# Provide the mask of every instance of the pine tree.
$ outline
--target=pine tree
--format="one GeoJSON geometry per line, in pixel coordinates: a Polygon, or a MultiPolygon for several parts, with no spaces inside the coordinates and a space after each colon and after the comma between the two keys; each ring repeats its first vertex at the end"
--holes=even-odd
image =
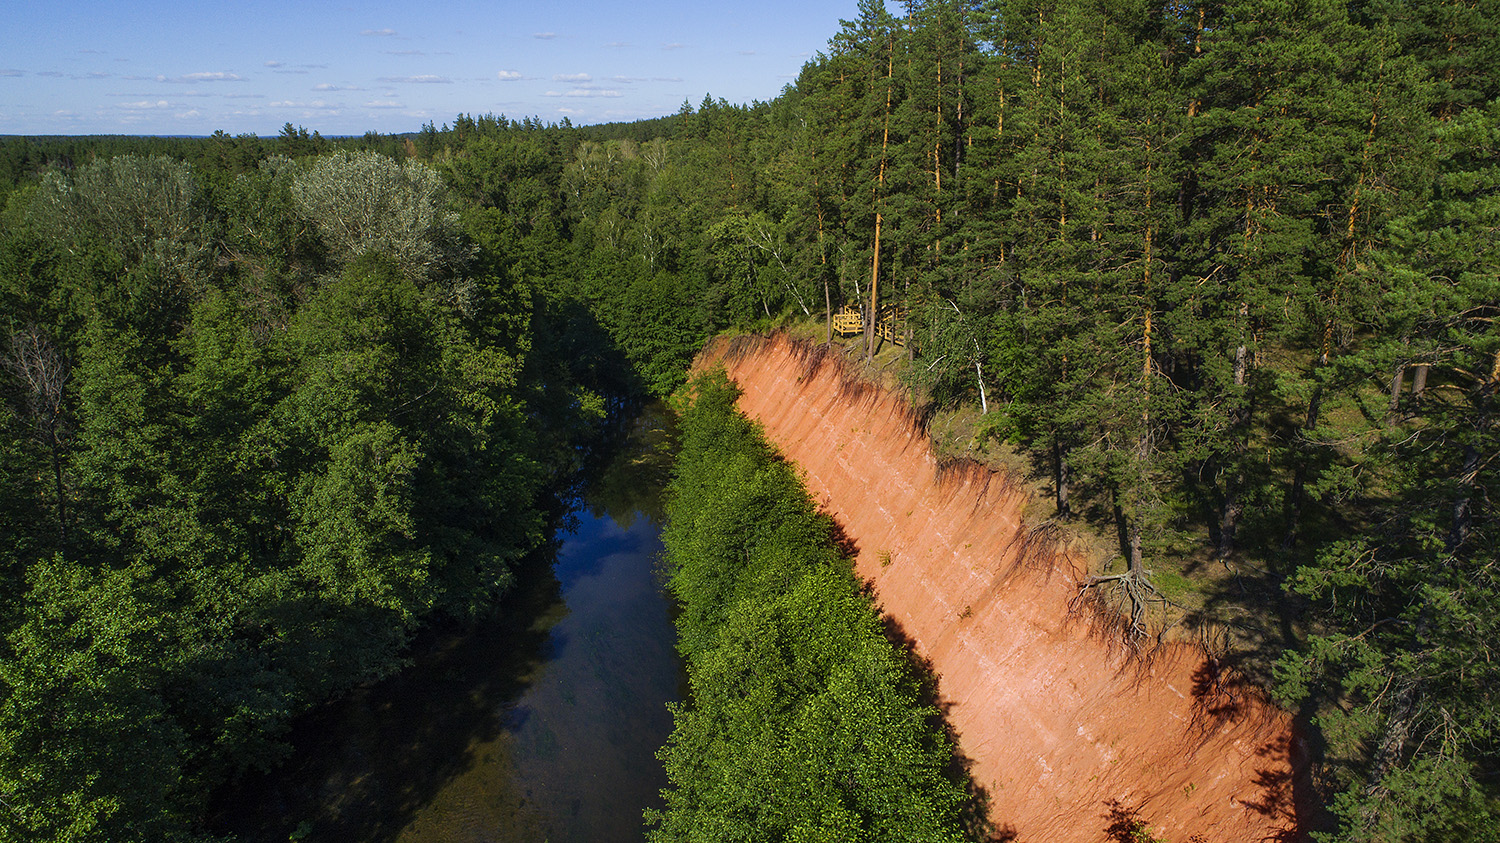
{"type": "Polygon", "coordinates": [[[1377,236],[1401,187],[1399,139],[1411,137],[1410,111],[1400,111],[1405,77],[1388,41],[1352,25],[1341,2],[1312,4],[1280,15],[1231,3],[1203,9],[1193,31],[1193,55],[1184,66],[1191,96],[1191,138],[1183,194],[1183,271],[1195,277],[1201,298],[1198,355],[1203,376],[1201,406],[1219,409],[1200,424],[1200,447],[1218,483],[1220,555],[1231,552],[1248,495],[1283,502],[1283,547],[1296,543],[1309,497],[1319,496],[1341,480],[1334,453],[1321,445],[1329,401],[1340,400],[1347,387],[1336,359],[1357,323],[1359,257],[1377,236]],[[1243,457],[1257,410],[1274,398],[1301,420],[1285,435],[1292,443],[1283,456],[1293,478],[1284,493],[1269,493],[1243,457]],[[1299,373],[1265,371],[1261,364],[1267,348],[1301,348],[1311,362],[1299,373]]]}

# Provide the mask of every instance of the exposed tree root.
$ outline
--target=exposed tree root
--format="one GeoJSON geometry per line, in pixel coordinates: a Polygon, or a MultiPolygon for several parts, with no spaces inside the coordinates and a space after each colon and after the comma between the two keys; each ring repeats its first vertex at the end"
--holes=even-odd
{"type": "Polygon", "coordinates": [[[1144,572],[1126,572],[1092,576],[1080,584],[1075,601],[1082,598],[1087,591],[1108,585],[1112,586],[1121,616],[1127,620],[1124,631],[1126,639],[1133,646],[1141,640],[1150,636],[1147,618],[1152,604],[1157,604],[1164,609],[1173,604],[1155,588],[1144,572]]]}

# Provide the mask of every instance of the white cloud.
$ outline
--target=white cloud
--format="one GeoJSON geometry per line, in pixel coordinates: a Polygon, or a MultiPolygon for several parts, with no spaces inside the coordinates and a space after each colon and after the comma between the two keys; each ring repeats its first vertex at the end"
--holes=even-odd
{"type": "Polygon", "coordinates": [[[553,32],[537,32],[539,33],[534,33],[533,38],[541,40],[552,40],[558,38],[557,33],[553,32]]]}
{"type": "Polygon", "coordinates": [[[50,78],[63,78],[66,74],[59,71],[41,71],[34,74],[38,76],[50,78]]]}
{"type": "Polygon", "coordinates": [[[390,100],[375,100],[364,103],[364,107],[368,108],[393,109],[403,108],[405,107],[402,103],[390,100]]]}
{"type": "Polygon", "coordinates": [[[284,63],[280,61],[271,60],[264,62],[264,66],[270,68],[278,68],[284,66],[284,63]]]}
{"type": "Polygon", "coordinates": [[[154,81],[174,84],[223,81],[232,82],[247,81],[245,78],[233,73],[223,72],[198,72],[175,77],[169,77],[162,75],[154,76],[154,81]]]}
{"type": "Polygon", "coordinates": [[[611,89],[602,89],[590,87],[577,87],[564,92],[548,90],[543,96],[552,97],[583,98],[616,98],[624,95],[619,91],[611,89]]]}
{"type": "Polygon", "coordinates": [[[688,45],[678,42],[671,42],[673,43],[662,44],[662,50],[676,50],[685,48],[688,45]]]}
{"type": "Polygon", "coordinates": [[[275,108],[288,108],[307,109],[324,110],[341,108],[340,104],[327,102],[322,100],[316,100],[312,101],[277,101],[268,103],[268,107],[275,108]]]}
{"type": "Polygon", "coordinates": [[[521,72],[514,70],[502,70],[497,72],[497,78],[503,81],[516,81],[524,78],[521,72]]]}
{"type": "Polygon", "coordinates": [[[313,90],[330,92],[339,91],[362,91],[367,89],[356,86],[345,86],[329,83],[321,83],[314,86],[313,90]]]}
{"type": "Polygon", "coordinates": [[[632,46],[629,42],[617,41],[609,42],[603,45],[606,48],[627,48],[632,46]]]}
{"type": "Polygon", "coordinates": [[[202,116],[200,112],[196,109],[193,109],[188,111],[175,114],[174,117],[178,119],[196,119],[202,116]]]}
{"type": "Polygon", "coordinates": [[[574,74],[556,74],[552,76],[553,81],[584,83],[592,81],[592,77],[586,73],[578,73],[574,74]]]}
{"type": "Polygon", "coordinates": [[[19,77],[25,75],[25,71],[17,69],[0,69],[0,77],[19,77]]]}
{"type": "Polygon", "coordinates": [[[184,79],[195,81],[243,81],[243,77],[238,76],[237,74],[222,72],[201,72],[185,75],[184,79]]]}
{"type": "Polygon", "coordinates": [[[398,56],[422,56],[426,54],[422,51],[416,50],[382,50],[383,54],[398,56]]]}
{"type": "Polygon", "coordinates": [[[388,37],[398,35],[397,31],[387,28],[378,30],[370,29],[362,30],[360,33],[361,36],[374,37],[388,37]]]}
{"type": "Polygon", "coordinates": [[[152,101],[146,100],[136,102],[120,103],[118,107],[131,110],[153,110],[170,108],[169,103],[164,100],[152,101]]]}
{"type": "Polygon", "coordinates": [[[433,84],[451,84],[452,80],[448,78],[435,75],[417,75],[419,76],[399,77],[380,77],[379,81],[389,83],[410,83],[433,84]]]}

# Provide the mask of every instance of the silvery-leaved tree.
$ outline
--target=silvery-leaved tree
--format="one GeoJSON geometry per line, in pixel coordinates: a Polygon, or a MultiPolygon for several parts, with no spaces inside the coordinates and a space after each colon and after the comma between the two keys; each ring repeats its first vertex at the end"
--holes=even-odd
{"type": "Polygon", "coordinates": [[[36,227],[74,253],[96,244],[108,248],[129,268],[153,263],[172,282],[191,290],[202,286],[210,273],[212,253],[204,222],[203,201],[190,165],[161,156],[123,155],[91,162],[70,172],[50,170],[43,179],[34,216],[36,227]]]}
{"type": "Polygon", "coordinates": [[[420,281],[434,280],[463,261],[468,251],[461,237],[458,214],[450,208],[446,189],[438,172],[415,160],[399,163],[375,152],[339,153],[321,158],[292,184],[292,194],[302,212],[311,219],[335,260],[344,265],[363,255],[379,253],[395,261],[405,274],[420,281]]]}

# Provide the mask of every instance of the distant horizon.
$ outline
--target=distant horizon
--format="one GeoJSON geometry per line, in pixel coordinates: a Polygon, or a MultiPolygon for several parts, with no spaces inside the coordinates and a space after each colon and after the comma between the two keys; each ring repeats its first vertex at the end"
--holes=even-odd
{"type": "MultiPolygon", "coordinates": [[[[219,129],[209,133],[178,134],[119,132],[42,133],[18,132],[0,132],[0,138],[146,138],[204,140],[213,138],[219,129]]],[[[372,132],[385,136],[418,135],[422,130],[422,126],[406,130],[381,131],[372,129],[359,132],[334,134],[320,131],[314,126],[293,123],[294,127],[303,129],[329,140],[358,139],[372,132]]],[[[668,118],[677,115],[677,110],[669,114],[649,116],[626,120],[604,120],[594,123],[585,123],[569,120],[570,125],[576,128],[643,122],[668,118]]],[[[231,137],[250,136],[261,138],[278,138],[286,124],[272,132],[224,132],[231,137]]],[[[452,128],[452,119],[462,114],[478,119],[485,115],[460,112],[445,121],[432,121],[439,131],[452,128]]],[[[525,115],[518,117],[501,114],[493,114],[498,118],[505,118],[514,123],[528,118],[539,119],[537,115],[525,115]]],[[[552,120],[542,120],[544,126],[561,125],[565,117],[552,120]]]]}
{"type": "Polygon", "coordinates": [[[710,15],[684,0],[653,0],[628,7],[594,2],[545,8],[520,4],[451,3],[434,12],[391,3],[339,8],[274,0],[247,15],[209,14],[170,0],[147,0],[130,6],[92,0],[60,8],[31,3],[13,11],[0,46],[0,134],[11,136],[99,136],[208,137],[215,132],[275,136],[287,122],[330,137],[412,133],[429,121],[439,126],[460,114],[505,114],[584,126],[651,119],[674,115],[685,100],[695,105],[707,95],[739,104],[778,97],[846,21],[858,17],[858,0],[775,1],[755,7],[716,7],[710,15]]]}

